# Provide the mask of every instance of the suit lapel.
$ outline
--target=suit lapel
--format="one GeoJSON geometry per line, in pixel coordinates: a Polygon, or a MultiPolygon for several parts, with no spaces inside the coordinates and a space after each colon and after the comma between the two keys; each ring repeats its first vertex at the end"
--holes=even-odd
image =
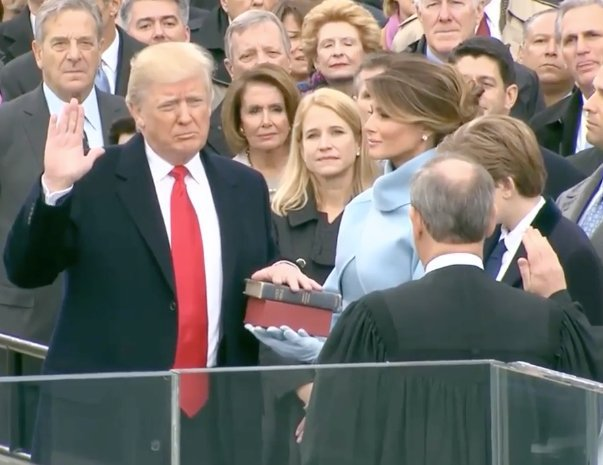
{"type": "Polygon", "coordinates": [[[117,70],[116,85],[116,95],[126,96],[130,74],[130,61],[135,54],[145,46],[131,38],[124,30],[117,26],[117,32],[119,36],[119,46],[117,70]]]}
{"type": "Polygon", "coordinates": [[[219,223],[221,245],[223,282],[223,295],[233,291],[227,286],[235,281],[236,261],[239,239],[237,235],[237,225],[239,221],[237,215],[245,205],[232,205],[241,201],[241,196],[237,195],[237,180],[216,165],[215,158],[220,155],[214,155],[204,149],[201,153],[201,157],[210,187],[219,223]]]}
{"type": "Polygon", "coordinates": [[[601,181],[601,177],[603,176],[603,167],[600,167],[595,173],[585,180],[583,182],[566,193],[559,206],[567,218],[577,223],[582,213],[591,199],[594,192],[598,187],[601,181]]]}
{"type": "Polygon", "coordinates": [[[13,42],[7,47],[10,54],[14,58],[23,54],[31,50],[31,43],[33,40],[33,32],[30,19],[30,11],[27,6],[14,20],[7,23],[4,28],[4,35],[13,42]]]}
{"type": "Polygon", "coordinates": [[[42,160],[43,158],[45,144],[50,115],[41,84],[33,91],[27,94],[23,97],[24,101],[23,109],[25,122],[23,126],[32,149],[33,156],[37,159],[42,160]]]}
{"type": "MultiPolygon", "coordinates": [[[[530,225],[538,230],[544,237],[548,237],[561,218],[561,213],[552,201],[547,200],[530,225]]],[[[522,242],[520,245],[503,277],[502,281],[514,287],[518,287],[522,279],[518,264],[519,258],[524,258],[528,255],[522,242]]]]}
{"type": "Polygon", "coordinates": [[[160,209],[149,166],[146,157],[143,137],[137,134],[123,149],[116,171],[116,175],[122,182],[118,184],[118,195],[147,245],[171,290],[175,289],[169,242],[165,225],[160,209]]]}
{"type": "Polygon", "coordinates": [[[561,145],[561,154],[568,155],[574,154],[576,147],[576,140],[581,120],[582,106],[582,93],[577,89],[571,96],[562,119],[563,121],[563,133],[561,145]]]}

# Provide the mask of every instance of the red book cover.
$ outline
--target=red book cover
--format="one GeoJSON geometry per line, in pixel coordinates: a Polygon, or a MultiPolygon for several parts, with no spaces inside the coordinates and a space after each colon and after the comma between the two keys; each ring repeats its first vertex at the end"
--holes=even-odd
{"type": "Polygon", "coordinates": [[[255,326],[268,327],[272,326],[276,327],[287,326],[296,331],[303,329],[313,336],[326,337],[330,331],[332,311],[325,309],[303,305],[299,305],[281,301],[258,299],[249,296],[246,309],[245,322],[255,326]]]}

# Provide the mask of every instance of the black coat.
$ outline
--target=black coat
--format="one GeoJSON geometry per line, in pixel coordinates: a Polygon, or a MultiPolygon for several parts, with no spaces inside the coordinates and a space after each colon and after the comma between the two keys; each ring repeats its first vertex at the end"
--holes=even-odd
{"type": "Polygon", "coordinates": [[[581,182],[587,176],[573,164],[573,157],[565,158],[543,147],[540,147],[547,175],[544,194],[555,199],[563,192],[581,182]]]}
{"type": "Polygon", "coordinates": [[[209,51],[214,59],[216,68],[214,75],[214,79],[222,84],[227,85],[231,82],[230,76],[224,64],[225,55],[224,46],[224,37],[229,24],[228,16],[219,5],[211,9],[201,22],[200,27],[195,31],[191,30],[191,41],[200,45],[209,51]]]}
{"type": "Polygon", "coordinates": [[[580,125],[583,102],[581,93],[577,88],[571,95],[558,102],[534,116],[530,121],[530,125],[537,137],[539,144],[563,156],[573,155],[576,151],[576,143],[580,125]]]}
{"type": "MultiPolygon", "coordinates": [[[[523,65],[515,62],[515,68],[517,83],[519,90],[517,101],[511,110],[511,115],[526,122],[527,122],[536,114],[545,108],[544,99],[540,89],[540,85],[536,73],[523,65]]],[[[426,55],[427,45],[425,35],[419,40],[410,45],[407,50],[412,53],[418,53],[426,55]]]]}
{"type": "MultiPolygon", "coordinates": [[[[42,74],[36,63],[33,52],[28,52],[15,59],[0,70],[0,94],[5,101],[14,99],[36,88],[42,81],[42,74]]],[[[120,40],[118,55],[118,64],[115,87],[116,90],[115,95],[125,96],[127,92],[127,88],[130,74],[130,62],[133,56],[139,51],[143,49],[145,45],[132,38],[122,29],[117,27],[120,40]]]]}
{"type": "Polygon", "coordinates": [[[230,149],[223,134],[221,115],[223,102],[222,101],[212,112],[210,119],[210,125],[207,142],[207,146],[217,154],[231,158],[235,156],[230,149]]]}
{"type": "MultiPolygon", "coordinates": [[[[349,465],[482,465],[491,463],[490,443],[491,376],[498,371],[485,364],[434,364],[421,366],[413,363],[398,367],[393,362],[486,360],[490,359],[511,362],[519,360],[597,380],[602,372],[600,345],[592,341],[593,330],[584,316],[575,308],[566,292],[558,293],[548,300],[496,282],[477,267],[468,265],[452,265],[429,272],[422,278],[391,289],[372,293],[352,304],[345,310],[328,338],[319,358],[320,364],[391,362],[387,365],[332,369],[328,367],[318,369],[308,413],[302,448],[302,465],[344,464],[349,465]]],[[[541,385],[516,376],[510,384],[509,397],[510,405],[522,414],[509,417],[510,463],[532,463],[531,445],[538,440],[543,425],[539,413],[528,400],[537,401],[538,396],[530,397],[530,388],[541,385]]],[[[574,418],[585,419],[585,402],[578,400],[574,418]]]]}
{"type": "Polygon", "coordinates": [[[3,59],[5,63],[7,63],[19,56],[31,51],[31,45],[34,38],[30,17],[30,11],[27,6],[19,14],[10,20],[5,22],[0,22],[0,50],[4,56],[3,59]]]}
{"type": "MultiPolygon", "coordinates": [[[[535,228],[546,238],[557,255],[565,274],[568,290],[573,300],[579,302],[585,314],[593,325],[603,325],[603,266],[596,252],[587,236],[579,226],[563,216],[553,201],[547,200],[531,224],[535,228]]],[[[526,257],[526,252],[522,243],[501,281],[513,287],[523,289],[523,284],[517,262],[520,257],[526,257]]],[[[484,261],[490,256],[500,236],[500,228],[486,241],[484,248],[484,261]]]]}
{"type": "MultiPolygon", "coordinates": [[[[282,257],[296,263],[306,275],[320,283],[324,282],[334,266],[337,240],[341,215],[332,223],[328,224],[318,211],[313,196],[302,209],[289,212],[286,216],[272,215],[276,242],[282,257]]],[[[265,404],[265,432],[264,465],[296,465],[300,463],[299,446],[296,442],[295,431],[305,414],[303,405],[296,393],[297,388],[313,381],[314,375],[313,370],[297,370],[282,372],[266,372],[263,376],[263,385],[265,404]]],[[[260,365],[271,366],[278,365],[283,366],[296,365],[300,362],[281,357],[262,345],[260,351],[260,365]]]]}

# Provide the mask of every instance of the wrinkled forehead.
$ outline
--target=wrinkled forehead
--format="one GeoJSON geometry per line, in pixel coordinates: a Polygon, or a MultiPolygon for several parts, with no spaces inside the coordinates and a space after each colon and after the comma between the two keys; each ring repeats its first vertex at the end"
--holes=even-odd
{"type": "Polygon", "coordinates": [[[286,52],[279,28],[271,22],[263,22],[249,26],[244,30],[233,34],[231,45],[233,52],[239,52],[246,49],[257,49],[274,48],[286,52]]]}

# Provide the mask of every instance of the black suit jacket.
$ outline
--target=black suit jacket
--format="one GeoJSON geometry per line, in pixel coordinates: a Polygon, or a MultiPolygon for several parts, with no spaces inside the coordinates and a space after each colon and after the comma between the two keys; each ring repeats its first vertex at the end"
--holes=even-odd
{"type": "MultiPolygon", "coordinates": [[[[517,83],[519,89],[517,101],[511,110],[511,115],[526,122],[530,120],[533,116],[545,108],[544,99],[540,89],[540,85],[536,73],[519,63],[515,63],[515,68],[517,83]]],[[[427,45],[424,35],[420,40],[410,45],[407,50],[412,53],[418,53],[426,55],[427,45]]]]}
{"type": "Polygon", "coordinates": [[[31,51],[31,45],[34,38],[31,24],[29,7],[25,7],[22,12],[10,20],[5,22],[0,22],[0,50],[3,52],[5,64],[19,56],[31,51]]]}
{"type": "Polygon", "coordinates": [[[568,161],[585,176],[590,176],[596,171],[603,162],[603,151],[596,147],[592,147],[579,152],[572,156],[568,157],[568,161]]]}
{"type": "Polygon", "coordinates": [[[565,158],[543,147],[540,147],[547,175],[544,194],[555,199],[562,193],[582,181],[586,176],[582,171],[575,167],[572,162],[574,157],[565,158]]]}
{"type": "MultiPolygon", "coordinates": [[[[7,103],[0,105],[0,150],[0,176],[0,247],[4,247],[10,228],[29,193],[32,185],[43,170],[43,156],[49,118],[49,112],[43,92],[42,87],[38,86],[35,90],[7,103]]],[[[9,282],[4,267],[0,267],[0,332],[6,333],[45,344],[49,343],[61,300],[62,279],[35,290],[21,289],[9,282]]],[[[114,120],[129,115],[123,98],[96,91],[105,144],[108,144],[108,135],[110,127],[114,120]]]]}
{"type": "MultiPolygon", "coordinates": [[[[16,219],[5,249],[5,263],[10,280],[21,287],[33,288],[50,284],[63,269],[67,278],[64,300],[45,365],[45,373],[110,372],[165,370],[172,366],[176,348],[177,322],[173,273],[168,240],[147,161],[142,136],[137,135],[127,145],[110,147],[90,172],[76,185],[66,201],[56,208],[44,204],[38,180],[16,219]]],[[[272,237],[267,187],[261,175],[231,160],[202,152],[200,156],[208,177],[220,225],[223,280],[221,316],[221,339],[217,362],[222,366],[253,365],[257,363],[258,343],[243,327],[245,299],[243,293],[244,279],[276,258],[276,251],[272,237]]]]}
{"type": "MultiPolygon", "coordinates": [[[[0,70],[0,91],[3,101],[11,100],[32,90],[42,82],[42,74],[36,63],[33,53],[31,51],[17,58],[0,70]]],[[[118,56],[118,69],[116,79],[115,95],[125,96],[127,92],[127,87],[130,74],[130,62],[133,56],[146,46],[131,37],[119,27],[117,29],[120,40],[118,56]]]]}
{"type": "Polygon", "coordinates": [[[534,116],[531,120],[530,125],[537,137],[539,144],[563,156],[573,155],[576,151],[576,141],[579,130],[580,122],[580,116],[582,112],[582,93],[576,88],[571,95],[553,105],[534,116]]]}
{"type": "Polygon", "coordinates": [[[221,115],[223,102],[221,102],[213,111],[211,115],[207,146],[213,150],[217,154],[231,158],[235,156],[230,149],[226,141],[223,133],[221,115]]]}
{"type": "Polygon", "coordinates": [[[219,5],[209,11],[209,13],[202,19],[199,27],[191,30],[191,41],[200,45],[209,51],[213,57],[215,62],[216,68],[214,75],[215,80],[224,85],[228,85],[231,81],[230,76],[224,64],[225,55],[224,46],[224,37],[229,24],[228,16],[219,5]]]}
{"type": "MultiPolygon", "coordinates": [[[[590,241],[581,228],[563,216],[557,207],[551,200],[547,200],[545,204],[534,219],[531,225],[540,231],[543,236],[547,238],[551,246],[558,256],[566,278],[569,293],[574,301],[580,302],[584,312],[592,325],[603,325],[603,267],[599,258],[590,241]]],[[[504,276],[502,281],[514,287],[522,289],[523,284],[517,262],[520,257],[526,257],[526,252],[523,244],[521,244],[504,276]]],[[[500,236],[500,228],[486,241],[484,248],[484,261],[490,256],[500,236]]]]}

